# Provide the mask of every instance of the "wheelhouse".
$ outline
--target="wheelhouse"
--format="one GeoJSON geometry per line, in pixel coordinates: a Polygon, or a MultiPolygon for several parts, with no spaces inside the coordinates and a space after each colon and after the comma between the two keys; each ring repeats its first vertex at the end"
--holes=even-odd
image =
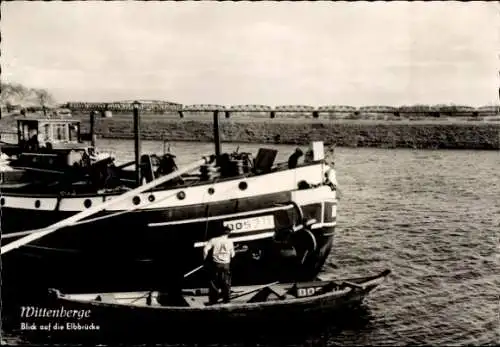
{"type": "Polygon", "coordinates": [[[76,120],[58,119],[22,119],[18,121],[18,143],[23,147],[27,147],[36,150],[37,148],[76,147],[80,147],[82,143],[80,136],[80,122],[76,120]]]}

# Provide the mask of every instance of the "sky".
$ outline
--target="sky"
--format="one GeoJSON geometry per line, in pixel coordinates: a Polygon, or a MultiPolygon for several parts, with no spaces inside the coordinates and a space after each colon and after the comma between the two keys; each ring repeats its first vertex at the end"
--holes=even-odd
{"type": "Polygon", "coordinates": [[[28,87],[48,89],[59,102],[74,101],[162,100],[187,104],[209,104],[232,105],[240,104],[285,105],[364,105],[455,104],[477,106],[498,104],[500,80],[500,5],[494,2],[394,2],[354,3],[340,2],[31,2],[1,2],[1,55],[2,81],[20,83],[28,87]]]}

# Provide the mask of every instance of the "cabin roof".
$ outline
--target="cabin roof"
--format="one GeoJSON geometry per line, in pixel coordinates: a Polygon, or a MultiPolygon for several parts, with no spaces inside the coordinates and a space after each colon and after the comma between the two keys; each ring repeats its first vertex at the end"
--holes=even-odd
{"type": "Polygon", "coordinates": [[[31,122],[50,123],[80,123],[80,120],[70,119],[54,119],[36,118],[26,118],[22,119],[18,119],[18,122],[31,122]]]}

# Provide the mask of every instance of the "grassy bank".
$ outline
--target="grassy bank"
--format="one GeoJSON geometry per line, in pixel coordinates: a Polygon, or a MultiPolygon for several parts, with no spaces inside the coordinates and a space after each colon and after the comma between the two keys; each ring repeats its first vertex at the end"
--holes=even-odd
{"type": "MultiPolygon", "coordinates": [[[[500,122],[471,121],[466,119],[448,120],[444,119],[438,120],[423,119],[419,120],[341,120],[314,118],[278,118],[238,116],[227,119],[222,116],[220,122],[221,140],[227,142],[279,143],[286,144],[306,144],[312,141],[319,140],[342,147],[370,147],[436,149],[500,149],[500,122]]],[[[209,114],[187,115],[181,119],[175,114],[160,116],[146,115],[142,116],[142,138],[151,140],[192,141],[212,141],[212,122],[209,114]]],[[[106,138],[129,139],[133,137],[133,124],[131,115],[118,115],[111,118],[97,118],[96,123],[96,133],[100,136],[106,138]]],[[[14,119],[5,118],[0,121],[0,129],[11,128],[15,123],[14,119]]],[[[80,115],[82,122],[82,131],[86,133],[89,129],[88,115],[80,115]]]]}
{"type": "MultiPolygon", "coordinates": [[[[222,141],[235,142],[306,144],[312,141],[321,140],[328,144],[334,144],[343,147],[425,148],[470,149],[500,149],[500,122],[483,122],[435,120],[406,121],[358,120],[338,120],[269,118],[233,117],[226,119],[222,117],[220,123],[222,141]]],[[[204,116],[179,118],[171,116],[162,118],[152,117],[142,118],[142,138],[156,140],[165,140],[212,141],[212,123],[210,117],[204,116]]],[[[114,118],[102,118],[97,121],[97,133],[106,138],[133,138],[133,125],[130,117],[116,117],[114,118]]]]}

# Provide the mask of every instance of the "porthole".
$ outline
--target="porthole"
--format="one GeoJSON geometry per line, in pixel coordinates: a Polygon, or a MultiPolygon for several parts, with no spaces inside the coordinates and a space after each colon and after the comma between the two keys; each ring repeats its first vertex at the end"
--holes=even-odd
{"type": "Polygon", "coordinates": [[[177,198],[180,200],[183,200],[184,199],[186,194],[182,191],[181,191],[177,194],[177,198]]]}
{"type": "Polygon", "coordinates": [[[35,208],[39,208],[41,205],[41,201],[40,200],[36,200],[35,203],[35,208]]]}
{"type": "Polygon", "coordinates": [[[0,205],[3,206],[5,205],[5,198],[0,198],[0,205]]]}
{"type": "Polygon", "coordinates": [[[152,194],[148,196],[148,200],[151,202],[154,202],[155,200],[155,196],[152,194]]]}
{"type": "Polygon", "coordinates": [[[84,203],[84,207],[86,208],[90,208],[92,205],[92,201],[89,199],[85,199],[84,203]]]}
{"type": "Polygon", "coordinates": [[[136,205],[140,204],[141,200],[139,196],[134,196],[132,200],[133,204],[136,205]]]}
{"type": "Polygon", "coordinates": [[[248,184],[247,183],[243,181],[244,182],[240,182],[238,187],[239,187],[240,190],[246,190],[248,186],[248,184]]]}
{"type": "Polygon", "coordinates": [[[209,187],[211,188],[208,188],[208,193],[209,195],[213,195],[215,191],[213,187],[209,187]]]}

